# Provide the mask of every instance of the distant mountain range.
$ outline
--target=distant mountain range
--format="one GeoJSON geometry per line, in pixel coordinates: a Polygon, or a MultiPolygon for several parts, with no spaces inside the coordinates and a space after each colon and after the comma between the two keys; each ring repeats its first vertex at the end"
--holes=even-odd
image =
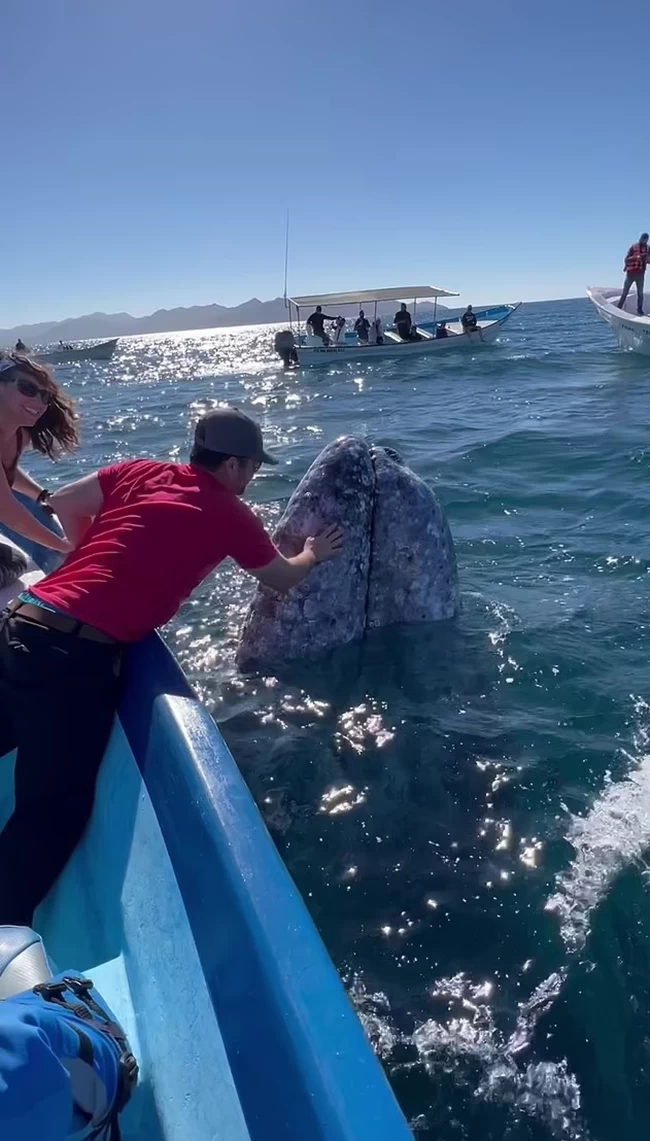
{"type": "MultiPolygon", "coordinates": [[[[89,339],[106,339],[127,335],[196,330],[241,325],[281,323],[288,320],[283,298],[279,297],[265,302],[255,298],[233,307],[214,304],[184,308],[160,309],[149,315],[137,318],[125,312],[110,314],[99,312],[55,322],[43,322],[0,330],[0,345],[11,346],[20,338],[30,347],[46,345],[61,340],[66,342],[89,339]]],[[[378,310],[382,316],[392,315],[397,307],[395,302],[380,304],[378,310]]],[[[337,312],[348,318],[358,312],[357,307],[343,306],[337,312]]],[[[424,304],[417,309],[418,318],[431,316],[432,306],[424,304]]],[[[438,304],[438,312],[446,311],[444,306],[438,304]]],[[[375,307],[368,306],[368,312],[371,316],[375,307]]]]}

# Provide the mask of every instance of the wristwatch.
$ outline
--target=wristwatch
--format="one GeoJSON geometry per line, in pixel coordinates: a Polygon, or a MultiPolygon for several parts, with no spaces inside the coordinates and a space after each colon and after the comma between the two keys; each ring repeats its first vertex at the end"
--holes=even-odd
{"type": "Polygon", "coordinates": [[[54,511],[49,504],[49,500],[51,497],[50,491],[43,487],[36,498],[36,503],[40,505],[45,513],[49,515],[54,515],[54,511]]]}

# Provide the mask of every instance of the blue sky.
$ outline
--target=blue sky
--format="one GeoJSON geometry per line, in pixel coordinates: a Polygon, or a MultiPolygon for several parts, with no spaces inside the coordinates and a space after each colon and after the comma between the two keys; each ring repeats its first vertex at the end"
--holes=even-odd
{"type": "Polygon", "coordinates": [[[0,326],[102,310],[146,313],[154,308],[273,297],[282,291],[285,212],[291,210],[290,293],[429,282],[461,290],[463,300],[482,302],[580,295],[586,285],[618,283],[625,249],[650,223],[648,128],[645,115],[650,23],[649,0],[510,0],[326,2],[271,0],[29,0],[5,5],[3,16],[0,219],[4,271],[0,291],[0,326]]]}

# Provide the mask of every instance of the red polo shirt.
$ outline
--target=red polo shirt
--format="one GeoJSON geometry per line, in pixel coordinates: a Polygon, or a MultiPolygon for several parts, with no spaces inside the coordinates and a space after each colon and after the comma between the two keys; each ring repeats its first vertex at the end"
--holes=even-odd
{"type": "Polygon", "coordinates": [[[225,558],[230,556],[245,570],[267,566],[278,553],[259,519],[244,502],[209,475],[193,465],[139,460],[111,466],[98,473],[104,504],[80,544],[60,568],[30,589],[40,600],[122,641],[133,642],[170,620],[190,593],[225,558]]]}

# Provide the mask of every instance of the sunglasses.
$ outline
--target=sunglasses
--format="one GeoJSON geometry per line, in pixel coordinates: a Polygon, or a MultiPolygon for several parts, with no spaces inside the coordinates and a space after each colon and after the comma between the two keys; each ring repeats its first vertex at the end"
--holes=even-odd
{"type": "MultiPolygon", "coordinates": [[[[54,399],[54,394],[28,378],[19,375],[18,377],[6,377],[7,382],[15,381],[18,390],[24,395],[30,398],[38,397],[46,408],[54,399]]],[[[14,353],[0,358],[0,375],[15,370],[27,371],[33,367],[29,359],[14,353]]]]}
{"type": "Polygon", "coordinates": [[[54,398],[53,394],[34,382],[19,375],[15,381],[18,391],[23,395],[29,398],[39,398],[44,406],[48,407],[54,398]]]}

